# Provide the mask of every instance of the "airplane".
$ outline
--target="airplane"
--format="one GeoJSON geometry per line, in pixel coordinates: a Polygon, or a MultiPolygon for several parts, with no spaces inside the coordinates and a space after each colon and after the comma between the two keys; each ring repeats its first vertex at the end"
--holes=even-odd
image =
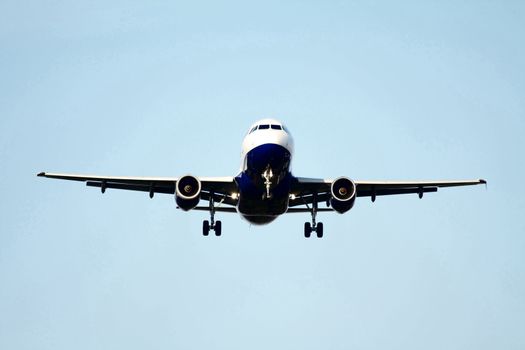
{"type": "Polygon", "coordinates": [[[197,177],[189,174],[181,177],[117,177],[40,172],[37,176],[56,179],[71,180],[85,182],[87,186],[100,188],[103,194],[107,188],[148,192],[151,199],[157,193],[173,195],[178,208],[184,211],[195,210],[208,211],[211,219],[203,221],[202,234],[207,237],[212,229],[217,237],[222,235],[222,224],[220,220],[215,221],[215,212],[237,213],[252,224],[259,225],[268,224],[281,215],[288,213],[310,213],[311,221],[304,223],[304,237],[309,238],[314,231],[319,238],[323,237],[324,231],[323,222],[316,222],[317,212],[336,212],[342,214],[347,212],[352,208],[357,197],[369,197],[373,203],[377,196],[409,194],[417,194],[421,199],[425,193],[437,192],[438,188],[486,184],[484,179],[451,181],[367,181],[353,180],[344,176],[333,179],[323,179],[299,177],[294,176],[291,171],[291,163],[294,150],[293,138],[287,127],[277,119],[262,119],[253,124],[242,141],[241,166],[238,174],[233,177],[197,177]],[[208,205],[200,206],[200,201],[207,201],[208,205]],[[320,208],[319,203],[325,203],[325,207],[320,208]]]}

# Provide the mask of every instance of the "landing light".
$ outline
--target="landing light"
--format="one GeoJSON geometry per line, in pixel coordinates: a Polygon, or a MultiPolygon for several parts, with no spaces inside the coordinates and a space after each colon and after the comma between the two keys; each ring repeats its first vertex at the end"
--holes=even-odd
{"type": "Polygon", "coordinates": [[[290,198],[291,200],[295,200],[296,198],[297,197],[293,194],[290,194],[290,198]]]}
{"type": "Polygon", "coordinates": [[[232,199],[237,200],[239,198],[239,194],[237,193],[231,193],[231,195],[230,195],[232,199]]]}

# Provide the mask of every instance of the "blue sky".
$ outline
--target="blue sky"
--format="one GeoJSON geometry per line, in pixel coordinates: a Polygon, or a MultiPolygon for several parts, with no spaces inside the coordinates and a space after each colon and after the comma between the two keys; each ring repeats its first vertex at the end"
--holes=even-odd
{"type": "Polygon", "coordinates": [[[525,192],[522,187],[525,120],[525,6],[519,1],[354,2],[338,1],[237,2],[91,1],[6,1],[0,2],[0,193],[0,349],[216,348],[358,349],[521,349],[525,347],[525,223],[525,192]],[[238,171],[241,139],[252,122],[265,116],[285,121],[295,137],[296,151],[292,166],[295,175],[317,177],[348,176],[357,179],[451,179],[487,178],[490,186],[443,190],[419,200],[416,195],[380,198],[373,204],[362,198],[346,215],[322,214],[326,238],[305,240],[301,229],[308,216],[288,215],[265,227],[252,227],[235,215],[221,215],[224,236],[203,238],[200,232],[205,213],[177,212],[173,197],[111,190],[104,194],[80,184],[36,178],[39,171],[127,175],[179,176],[188,173],[203,176],[233,175],[238,171]]]}

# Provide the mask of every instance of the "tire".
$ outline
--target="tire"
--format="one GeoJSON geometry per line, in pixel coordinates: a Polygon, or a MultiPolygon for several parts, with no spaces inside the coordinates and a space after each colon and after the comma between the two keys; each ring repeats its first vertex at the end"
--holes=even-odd
{"type": "Polygon", "coordinates": [[[220,221],[216,221],[214,229],[216,237],[217,236],[221,236],[222,232],[222,222],[220,221]]]}
{"type": "Polygon", "coordinates": [[[209,235],[210,227],[209,222],[210,221],[207,220],[203,221],[203,225],[202,230],[203,230],[202,232],[204,236],[208,236],[209,235]]]}
{"type": "Polygon", "coordinates": [[[304,234],[305,238],[309,238],[311,235],[312,230],[311,225],[311,223],[307,222],[305,222],[304,227],[304,234]]]}
{"type": "Polygon", "coordinates": [[[324,229],[322,221],[321,223],[320,221],[317,225],[316,230],[317,236],[318,238],[322,238],[323,237],[324,229]]]}

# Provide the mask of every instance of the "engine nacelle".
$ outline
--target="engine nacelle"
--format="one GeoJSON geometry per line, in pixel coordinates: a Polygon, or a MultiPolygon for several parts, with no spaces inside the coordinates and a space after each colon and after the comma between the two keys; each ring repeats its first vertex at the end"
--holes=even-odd
{"type": "Polygon", "coordinates": [[[182,177],[177,181],[175,195],[176,202],[179,208],[185,211],[191,210],[197,206],[200,200],[201,188],[201,183],[198,178],[190,175],[187,175],[182,177]]]}
{"type": "Polygon", "coordinates": [[[351,180],[345,177],[341,177],[332,182],[331,188],[331,192],[332,198],[330,199],[330,203],[333,209],[337,212],[342,214],[348,211],[353,207],[356,197],[356,187],[355,183],[351,180]]]}

